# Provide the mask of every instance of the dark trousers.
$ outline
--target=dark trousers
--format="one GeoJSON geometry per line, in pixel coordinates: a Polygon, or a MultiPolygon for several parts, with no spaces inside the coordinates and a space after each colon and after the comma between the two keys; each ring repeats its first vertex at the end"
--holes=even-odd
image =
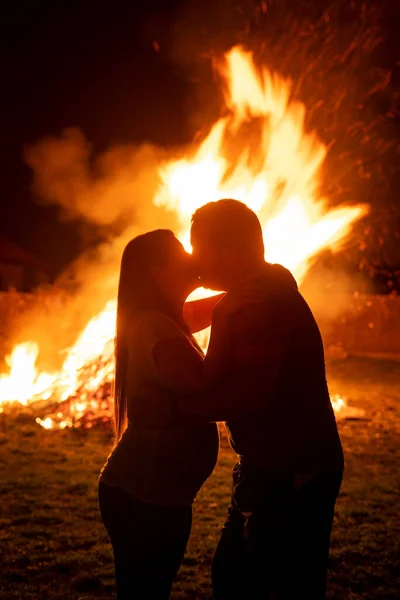
{"type": "Polygon", "coordinates": [[[263,474],[264,481],[253,481],[251,475],[242,481],[242,489],[234,490],[232,502],[213,561],[212,573],[214,600],[266,600],[272,598],[276,600],[321,600],[325,598],[329,549],[335,503],[341,486],[342,474],[317,474],[296,490],[293,475],[263,474]],[[235,494],[243,500],[243,493],[248,502],[239,506],[235,499],[235,494]],[[249,507],[252,503],[254,510],[249,507]]]}
{"type": "Polygon", "coordinates": [[[170,596],[171,587],[182,561],[191,530],[192,512],[191,507],[174,508],[152,505],[141,502],[119,488],[99,483],[99,505],[102,519],[111,540],[114,556],[118,600],[154,600],[167,600],[170,596]]]}

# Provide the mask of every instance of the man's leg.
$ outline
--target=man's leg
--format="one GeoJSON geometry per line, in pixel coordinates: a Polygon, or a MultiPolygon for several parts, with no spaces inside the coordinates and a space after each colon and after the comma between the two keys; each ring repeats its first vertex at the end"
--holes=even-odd
{"type": "Polygon", "coordinates": [[[231,505],[228,509],[228,514],[222,530],[220,539],[213,559],[212,568],[212,577],[213,595],[215,600],[241,600],[249,597],[244,586],[248,578],[247,569],[247,559],[243,536],[243,527],[245,520],[241,514],[231,505]]]}
{"type": "Polygon", "coordinates": [[[325,598],[331,533],[334,515],[334,509],[341,485],[343,473],[338,474],[319,474],[295,493],[294,514],[295,550],[301,560],[294,562],[297,566],[296,575],[299,582],[299,589],[307,591],[309,600],[325,598]]]}
{"type": "Polygon", "coordinates": [[[264,481],[263,504],[246,519],[238,510],[230,509],[213,562],[213,587],[215,600],[228,600],[243,598],[247,600],[268,600],[272,590],[274,600],[291,600],[303,598],[310,600],[323,600],[325,596],[330,538],[335,503],[340,489],[342,474],[318,474],[296,491],[294,487],[294,476],[268,474],[264,481]]]}
{"type": "Polygon", "coordinates": [[[229,509],[228,514],[213,562],[213,588],[215,600],[241,599],[252,600],[269,600],[272,585],[283,562],[288,545],[288,529],[286,525],[290,508],[293,486],[293,476],[279,473],[267,473],[261,471],[257,473],[248,473],[235,481],[233,505],[229,509]],[[254,507],[253,511],[248,510],[250,506],[254,507]],[[236,508],[240,504],[242,509],[236,508]]]}
{"type": "Polygon", "coordinates": [[[279,567],[277,571],[278,576],[275,586],[275,594],[276,600],[291,600],[295,598],[307,598],[307,600],[321,600],[325,599],[330,540],[335,504],[339,492],[343,474],[318,474],[300,488],[294,492],[292,505],[288,521],[289,528],[286,535],[290,540],[287,553],[281,546],[281,558],[279,567]]]}

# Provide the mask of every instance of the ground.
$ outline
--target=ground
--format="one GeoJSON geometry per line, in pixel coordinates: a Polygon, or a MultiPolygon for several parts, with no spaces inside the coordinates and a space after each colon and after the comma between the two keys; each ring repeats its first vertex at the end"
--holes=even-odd
{"type": "MultiPolygon", "coordinates": [[[[111,548],[99,517],[96,492],[98,473],[110,448],[110,438],[103,432],[45,431],[33,422],[29,413],[0,414],[0,547],[2,556],[0,574],[0,598],[8,600],[91,600],[99,598],[115,598],[111,548]]],[[[348,395],[351,406],[365,410],[366,419],[340,420],[339,427],[346,455],[346,472],[337,507],[332,540],[328,597],[340,600],[396,600],[400,595],[400,522],[398,515],[400,484],[399,457],[400,443],[400,364],[366,359],[349,359],[328,364],[328,376],[331,392],[348,395]]],[[[229,498],[231,468],[235,457],[225,445],[221,450],[218,467],[201,492],[195,504],[193,530],[186,556],[172,593],[172,599],[211,599],[210,580],[210,563],[229,498]]]]}

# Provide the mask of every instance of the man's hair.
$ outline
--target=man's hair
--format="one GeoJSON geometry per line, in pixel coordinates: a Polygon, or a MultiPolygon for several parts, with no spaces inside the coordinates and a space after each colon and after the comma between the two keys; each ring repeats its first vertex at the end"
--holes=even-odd
{"type": "Polygon", "coordinates": [[[264,259],[264,245],[261,224],[256,214],[242,202],[232,199],[222,199],[218,201],[208,203],[196,210],[192,216],[191,235],[192,239],[204,236],[216,249],[229,248],[234,248],[240,251],[243,255],[253,259],[264,259]]]}

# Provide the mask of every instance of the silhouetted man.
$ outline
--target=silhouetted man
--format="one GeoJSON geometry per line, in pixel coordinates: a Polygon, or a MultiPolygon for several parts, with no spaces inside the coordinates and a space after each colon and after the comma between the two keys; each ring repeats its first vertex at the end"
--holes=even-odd
{"type": "Polygon", "coordinates": [[[273,592],[275,599],[321,599],[325,597],[327,566],[334,507],[341,483],[344,465],[343,454],[326,382],[323,345],[317,324],[292,275],[282,266],[265,263],[262,230],[257,216],[243,203],[233,200],[220,200],[197,209],[192,219],[191,241],[203,286],[229,292],[251,273],[263,277],[270,292],[267,302],[246,305],[236,316],[232,324],[233,377],[207,398],[203,395],[176,401],[176,410],[182,414],[213,420],[225,420],[232,448],[240,457],[234,469],[232,500],[213,563],[213,587],[216,600],[237,598],[261,600],[273,592]]]}

